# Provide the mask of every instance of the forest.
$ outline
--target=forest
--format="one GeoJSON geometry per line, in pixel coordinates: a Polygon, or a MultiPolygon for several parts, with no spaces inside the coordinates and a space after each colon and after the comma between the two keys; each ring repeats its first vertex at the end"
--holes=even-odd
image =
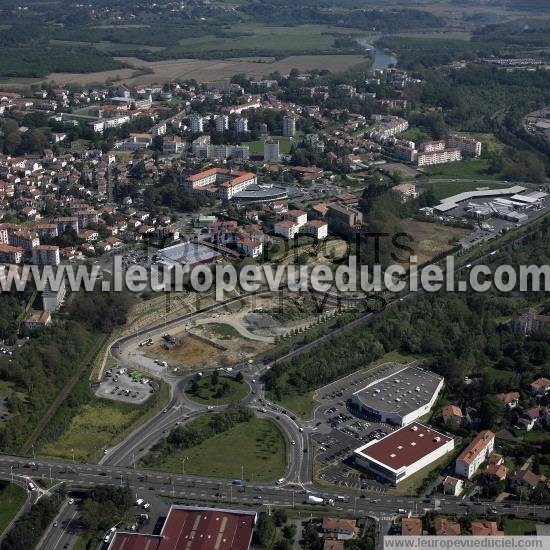
{"type": "MultiPolygon", "coordinates": [[[[108,334],[116,327],[124,323],[133,299],[126,293],[111,293],[99,292],[87,293],[82,291],[70,297],[62,315],[58,315],[54,323],[44,330],[29,333],[29,340],[14,351],[13,356],[0,355],[0,380],[7,382],[11,390],[8,397],[8,406],[11,414],[8,420],[0,424],[0,449],[5,452],[18,450],[61,390],[73,375],[86,354],[99,339],[102,334],[108,334]]],[[[79,391],[70,395],[63,405],[70,411],[90,398],[91,394],[88,384],[84,384],[79,391]]],[[[21,301],[13,299],[8,292],[1,295],[3,312],[8,319],[13,319],[21,309],[21,301]]],[[[13,340],[14,332],[7,339],[13,340]]],[[[16,328],[16,324],[11,326],[12,331],[16,328]]]]}

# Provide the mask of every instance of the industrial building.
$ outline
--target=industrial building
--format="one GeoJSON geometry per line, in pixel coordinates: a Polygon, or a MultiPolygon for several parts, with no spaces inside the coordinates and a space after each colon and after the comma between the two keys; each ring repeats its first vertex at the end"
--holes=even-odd
{"type": "Polygon", "coordinates": [[[444,379],[438,375],[415,366],[407,366],[383,378],[372,382],[352,395],[352,404],[356,407],[358,412],[368,417],[372,417],[381,422],[386,422],[404,427],[430,411],[444,383],[444,379]]]}
{"type": "Polygon", "coordinates": [[[159,535],[122,532],[116,533],[108,546],[108,550],[176,550],[180,549],[193,550],[249,550],[257,516],[255,511],[241,511],[229,509],[204,508],[180,505],[172,505],[159,535]]]}
{"type": "Polygon", "coordinates": [[[187,242],[178,244],[159,250],[154,258],[158,265],[164,269],[168,270],[172,269],[176,266],[186,266],[190,269],[201,264],[210,264],[221,259],[222,255],[217,251],[203,244],[192,242],[187,242]]]}
{"type": "Polygon", "coordinates": [[[379,440],[375,439],[354,451],[355,462],[357,466],[364,468],[395,485],[452,451],[454,447],[454,439],[418,422],[415,422],[396,431],[379,440]]]}

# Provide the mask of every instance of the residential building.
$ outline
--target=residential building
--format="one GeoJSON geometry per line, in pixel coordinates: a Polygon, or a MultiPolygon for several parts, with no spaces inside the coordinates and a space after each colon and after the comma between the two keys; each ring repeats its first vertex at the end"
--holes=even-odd
{"type": "Polygon", "coordinates": [[[21,247],[13,246],[6,244],[0,244],[0,263],[18,264],[23,261],[24,253],[23,249],[21,247]]]}
{"type": "Polygon", "coordinates": [[[441,151],[437,150],[429,152],[424,151],[417,154],[417,166],[427,166],[452,162],[462,161],[462,155],[460,149],[454,148],[448,148],[441,151]]]}
{"type": "Polygon", "coordinates": [[[59,288],[53,289],[49,283],[47,283],[44,289],[41,293],[42,309],[52,312],[57,311],[61,306],[64,301],[66,294],[66,287],[65,282],[66,281],[62,280],[59,288]]]}
{"type": "Polygon", "coordinates": [[[535,425],[541,421],[544,416],[544,411],[540,406],[535,406],[522,411],[518,420],[518,422],[525,430],[530,431],[535,425]]]}
{"type": "Polygon", "coordinates": [[[33,263],[39,266],[56,266],[60,264],[60,254],[59,247],[54,245],[39,245],[32,250],[32,259],[33,263]]]}
{"type": "Polygon", "coordinates": [[[471,524],[471,528],[472,536],[480,537],[495,536],[504,536],[504,531],[499,530],[496,522],[492,521],[473,521],[471,524]]]}
{"type": "Polygon", "coordinates": [[[443,517],[436,517],[434,521],[435,536],[461,536],[461,528],[459,523],[443,517]]]}
{"type": "Polygon", "coordinates": [[[519,392],[509,392],[507,393],[502,393],[496,394],[496,398],[503,403],[504,406],[508,409],[512,409],[518,406],[520,396],[519,392]]]}
{"type": "Polygon", "coordinates": [[[527,335],[540,332],[544,330],[544,328],[550,325],[550,316],[537,314],[535,310],[531,308],[520,310],[514,313],[512,317],[512,329],[515,333],[520,334],[527,335]]]}
{"type": "Polygon", "coordinates": [[[459,496],[462,491],[464,487],[464,484],[463,480],[457,478],[452,476],[446,476],[443,482],[443,490],[444,494],[450,494],[454,496],[459,496]]]}
{"type": "Polygon", "coordinates": [[[307,223],[307,213],[300,210],[290,210],[283,214],[283,218],[286,220],[289,220],[296,224],[300,228],[307,223]]]}
{"type": "Polygon", "coordinates": [[[283,118],[283,136],[288,137],[292,137],[295,135],[296,131],[296,119],[292,116],[286,116],[284,117],[283,118]]]}
{"type": "Polygon", "coordinates": [[[45,310],[44,311],[36,312],[31,313],[26,319],[24,324],[26,329],[33,330],[43,328],[51,324],[51,315],[49,311],[45,310]]]}
{"type": "Polygon", "coordinates": [[[363,213],[353,207],[336,203],[328,203],[326,216],[329,225],[329,229],[333,229],[338,230],[340,226],[342,226],[347,229],[355,229],[362,225],[363,221],[363,213]]]}
{"type": "Polygon", "coordinates": [[[447,138],[447,147],[452,148],[458,148],[464,156],[477,157],[481,156],[482,148],[482,143],[476,139],[458,135],[454,134],[450,134],[447,138]]]}
{"type": "Polygon", "coordinates": [[[358,467],[367,469],[376,476],[385,479],[395,485],[452,451],[454,447],[454,439],[418,422],[414,422],[393,432],[379,440],[374,439],[354,451],[355,462],[358,467]]]}
{"type": "Polygon", "coordinates": [[[331,538],[339,540],[348,540],[353,538],[357,533],[356,519],[347,519],[341,518],[325,517],[322,524],[322,528],[325,538],[331,538]]]}
{"type": "Polygon", "coordinates": [[[416,186],[414,184],[405,183],[394,186],[392,189],[392,191],[399,194],[402,202],[405,202],[412,199],[417,198],[418,194],[416,190],[416,186]]]}
{"type": "Polygon", "coordinates": [[[180,136],[171,136],[169,137],[165,137],[163,141],[163,154],[178,154],[184,151],[186,147],[186,143],[182,139],[180,136]]]}
{"type": "Polygon", "coordinates": [[[293,222],[289,220],[282,220],[274,224],[274,232],[278,235],[282,236],[289,240],[293,239],[299,231],[298,225],[293,222]]]}
{"type": "Polygon", "coordinates": [[[61,217],[54,219],[54,222],[57,226],[58,230],[58,234],[61,235],[69,228],[72,228],[77,234],[80,230],[77,216],[73,216],[69,217],[61,217]]]}
{"type": "Polygon", "coordinates": [[[189,118],[190,127],[190,131],[194,134],[203,133],[204,129],[204,122],[202,117],[198,116],[193,116],[189,118]]]}
{"type": "Polygon", "coordinates": [[[495,435],[492,431],[487,430],[479,433],[460,455],[456,460],[455,467],[455,473],[468,479],[470,479],[482,464],[489,456],[493,451],[494,447],[495,435]]]}
{"type": "Polygon", "coordinates": [[[303,230],[305,234],[312,236],[318,240],[324,239],[328,237],[328,224],[321,220],[311,220],[303,225],[303,230]]]}
{"type": "Polygon", "coordinates": [[[280,158],[279,147],[279,141],[270,139],[266,139],[264,142],[264,162],[279,162],[280,158]]]}
{"type": "Polygon", "coordinates": [[[546,477],[543,475],[538,475],[527,469],[521,469],[516,472],[510,479],[511,486],[515,488],[520,487],[525,487],[529,489],[534,489],[541,483],[546,482],[546,477]]]}
{"type": "Polygon", "coordinates": [[[240,135],[242,134],[246,134],[248,131],[248,119],[243,117],[239,117],[235,119],[235,132],[240,135]]]}
{"type": "Polygon", "coordinates": [[[536,396],[540,396],[545,395],[550,391],[550,379],[542,377],[536,380],[530,384],[530,392],[536,396]]]}
{"type": "Polygon", "coordinates": [[[228,130],[229,126],[229,117],[226,115],[217,115],[214,117],[214,121],[217,132],[223,133],[224,131],[228,130]]]}
{"type": "Polygon", "coordinates": [[[248,172],[242,172],[219,168],[213,168],[187,177],[182,181],[186,188],[194,192],[204,192],[210,195],[223,200],[229,200],[236,194],[257,183],[257,178],[255,174],[248,172]]]}
{"type": "Polygon", "coordinates": [[[464,417],[461,408],[455,405],[448,405],[443,408],[441,412],[443,420],[445,424],[454,424],[457,426],[461,426],[464,421],[464,417]]]}
{"type": "Polygon", "coordinates": [[[32,253],[32,249],[39,245],[40,241],[37,233],[25,229],[21,229],[12,233],[11,232],[9,239],[12,246],[21,248],[27,253],[32,253]]]}
{"type": "Polygon", "coordinates": [[[401,536],[422,536],[422,522],[421,518],[413,517],[403,517],[401,525],[401,536]]]}

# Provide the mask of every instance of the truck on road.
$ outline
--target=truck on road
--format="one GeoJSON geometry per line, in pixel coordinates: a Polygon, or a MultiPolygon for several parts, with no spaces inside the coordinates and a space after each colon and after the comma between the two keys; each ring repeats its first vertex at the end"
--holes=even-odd
{"type": "Polygon", "coordinates": [[[307,500],[307,504],[324,505],[334,506],[334,500],[332,499],[323,499],[323,498],[312,495],[308,495],[307,500]]]}

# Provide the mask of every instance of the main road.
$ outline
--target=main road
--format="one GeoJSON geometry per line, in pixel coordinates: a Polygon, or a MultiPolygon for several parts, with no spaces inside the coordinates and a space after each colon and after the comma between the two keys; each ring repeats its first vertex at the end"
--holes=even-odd
{"type": "MultiPolygon", "coordinates": [[[[259,508],[263,506],[304,507],[308,494],[335,500],[334,509],[340,512],[373,516],[383,518],[397,515],[401,509],[418,513],[428,510],[443,509],[447,512],[462,514],[471,509],[478,513],[494,511],[495,516],[505,513],[514,513],[525,516],[530,515],[539,518],[550,518],[550,510],[543,506],[521,504],[513,505],[494,502],[471,502],[455,497],[447,496],[440,500],[401,496],[387,496],[375,499],[364,498],[358,493],[345,488],[334,489],[318,488],[314,491],[307,490],[295,483],[278,486],[254,483],[239,487],[226,480],[158,472],[124,467],[112,467],[104,465],[82,464],[50,459],[38,459],[32,468],[25,468],[26,460],[18,456],[0,455],[0,478],[10,479],[10,470],[17,472],[15,476],[21,480],[28,476],[64,482],[69,489],[87,489],[99,485],[128,486],[136,495],[143,491],[152,491],[158,494],[204,504],[251,506],[259,508]]],[[[62,522],[74,517],[74,510],[70,513],[64,507],[61,514],[62,522]]]]}

